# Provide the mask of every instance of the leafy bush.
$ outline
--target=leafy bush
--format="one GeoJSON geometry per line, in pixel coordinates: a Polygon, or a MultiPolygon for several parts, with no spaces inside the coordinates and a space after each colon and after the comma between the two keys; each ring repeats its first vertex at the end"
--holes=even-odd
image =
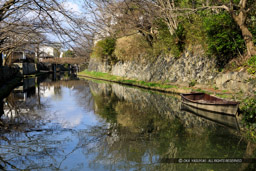
{"type": "MultiPolygon", "coordinates": [[[[256,28],[255,30],[256,26],[256,23],[255,26],[248,27],[249,31],[252,33],[253,37],[252,36],[254,44],[256,45],[256,28]]],[[[256,20],[256,18],[254,19],[256,20]]],[[[256,22],[256,21],[255,21],[255,22],[256,22]]]]}
{"type": "Polygon", "coordinates": [[[179,24],[177,29],[175,33],[176,37],[176,44],[180,52],[183,52],[185,45],[186,33],[183,25],[181,24],[179,24]]]}
{"type": "Polygon", "coordinates": [[[156,41],[155,41],[153,46],[154,48],[154,55],[156,56],[162,53],[170,53],[176,57],[179,57],[183,51],[184,50],[185,42],[185,30],[183,26],[181,25],[179,25],[174,35],[171,35],[169,31],[168,27],[163,21],[159,20],[158,22],[157,20],[157,32],[158,32],[156,41]]]}
{"type": "MultiPolygon", "coordinates": [[[[186,44],[188,44],[189,50],[191,50],[193,52],[196,50],[195,47],[196,46],[200,45],[201,48],[206,49],[207,49],[206,39],[207,35],[205,30],[204,27],[203,21],[203,17],[201,17],[205,14],[200,14],[201,15],[195,14],[194,14],[189,17],[189,18],[184,21],[184,27],[186,34],[186,44]]],[[[202,13],[202,11],[200,12],[202,13]]]]}
{"type": "Polygon", "coordinates": [[[245,99],[242,105],[241,110],[243,117],[243,122],[248,126],[246,127],[251,127],[256,128],[256,96],[253,98],[249,98],[245,99]]]}
{"type": "Polygon", "coordinates": [[[106,38],[102,40],[98,41],[93,49],[93,51],[91,57],[99,58],[103,59],[107,59],[109,57],[113,57],[113,53],[115,49],[116,43],[116,39],[109,37],[107,38],[106,38]]]}
{"type": "Polygon", "coordinates": [[[249,74],[255,74],[256,72],[256,56],[252,56],[248,61],[248,66],[249,66],[248,70],[247,70],[249,74]]]}
{"type": "Polygon", "coordinates": [[[216,56],[217,62],[217,67],[218,65],[221,69],[222,68],[233,58],[237,56],[238,56],[239,51],[242,54],[245,47],[244,41],[241,32],[229,14],[225,12],[221,12],[223,13],[215,14],[211,14],[204,18],[204,27],[206,31],[207,35],[207,39],[208,49],[209,54],[212,55],[216,56]]]}
{"type": "MultiPolygon", "coordinates": [[[[256,21],[255,10],[251,10],[248,14],[247,19],[248,17],[246,24],[247,25],[249,30],[252,34],[254,36],[252,36],[254,44],[256,45],[256,28],[255,30],[256,26],[256,21]]],[[[249,0],[248,3],[249,4],[251,4],[255,2],[255,0],[249,0]]]]}

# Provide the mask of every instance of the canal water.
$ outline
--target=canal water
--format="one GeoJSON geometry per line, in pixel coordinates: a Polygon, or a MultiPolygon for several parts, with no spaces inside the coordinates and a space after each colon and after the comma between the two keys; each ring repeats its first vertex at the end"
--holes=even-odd
{"type": "Polygon", "coordinates": [[[164,94],[141,89],[98,81],[88,80],[80,80],[67,74],[62,75],[51,75],[35,78],[24,79],[23,83],[12,91],[6,99],[0,99],[0,170],[233,170],[249,170],[255,167],[255,163],[241,163],[241,159],[255,158],[255,145],[245,140],[240,134],[236,118],[217,116],[182,105],[179,96],[174,94],[164,94]]]}

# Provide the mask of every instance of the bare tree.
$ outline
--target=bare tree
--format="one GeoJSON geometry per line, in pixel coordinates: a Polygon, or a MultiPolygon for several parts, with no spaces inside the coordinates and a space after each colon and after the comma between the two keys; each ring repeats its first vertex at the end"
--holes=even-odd
{"type": "MultiPolygon", "coordinates": [[[[55,36],[60,39],[63,44],[69,44],[72,42],[76,42],[77,38],[85,35],[85,32],[88,36],[92,31],[92,27],[91,29],[88,24],[83,25],[87,19],[83,18],[84,21],[78,15],[76,15],[69,10],[65,9],[64,5],[63,5],[65,1],[51,0],[29,0],[31,1],[23,0],[5,0],[0,3],[0,53],[4,53],[9,57],[14,50],[30,43],[37,44],[41,43],[46,40],[44,35],[50,34],[55,36]],[[31,37],[33,37],[33,41],[31,43],[31,37]]],[[[86,39],[90,39],[92,37],[86,37],[86,39]]]]}
{"type": "MultiPolygon", "coordinates": [[[[120,37],[139,33],[143,35],[152,47],[152,43],[154,35],[153,31],[156,9],[155,11],[155,6],[153,6],[152,2],[144,0],[122,0],[118,1],[112,0],[108,1],[98,0],[93,0],[93,6],[91,13],[93,14],[95,23],[94,27],[99,31],[95,33],[96,40],[101,39],[108,36],[112,36],[117,38],[120,37]]],[[[90,8],[87,1],[85,0],[85,4],[90,8]]]]}
{"type": "Polygon", "coordinates": [[[178,27],[178,17],[179,15],[175,9],[176,9],[176,5],[174,0],[156,0],[155,4],[157,8],[159,11],[159,18],[160,16],[168,27],[170,34],[173,35],[177,29],[178,27]]]}

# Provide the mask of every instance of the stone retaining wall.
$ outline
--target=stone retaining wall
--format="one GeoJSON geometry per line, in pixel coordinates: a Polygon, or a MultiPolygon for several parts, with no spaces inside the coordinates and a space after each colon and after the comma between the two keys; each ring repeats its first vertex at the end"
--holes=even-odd
{"type": "Polygon", "coordinates": [[[215,60],[210,58],[198,55],[194,55],[186,51],[183,56],[177,59],[172,57],[166,57],[162,56],[158,57],[155,61],[148,63],[143,62],[139,61],[129,61],[123,62],[119,61],[114,65],[109,65],[106,61],[102,61],[98,59],[91,58],[88,68],[89,71],[93,71],[109,73],[113,75],[129,78],[147,81],[157,81],[176,84],[187,85],[192,82],[196,84],[219,89],[231,90],[236,92],[240,91],[248,93],[253,93],[256,89],[256,76],[248,75],[246,71],[236,72],[226,72],[228,73],[218,72],[218,71],[215,65],[215,60]]]}

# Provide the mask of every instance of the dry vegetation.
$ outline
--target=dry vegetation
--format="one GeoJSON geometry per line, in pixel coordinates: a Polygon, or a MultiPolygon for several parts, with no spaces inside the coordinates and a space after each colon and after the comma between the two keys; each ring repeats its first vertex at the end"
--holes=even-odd
{"type": "Polygon", "coordinates": [[[139,59],[143,56],[145,59],[145,57],[149,57],[152,52],[152,50],[149,44],[148,44],[143,36],[139,34],[134,34],[136,35],[127,36],[117,39],[116,47],[114,53],[119,60],[128,61],[139,59]]]}
{"type": "Polygon", "coordinates": [[[68,57],[64,58],[59,58],[49,59],[45,59],[41,62],[43,63],[47,63],[62,64],[79,64],[88,63],[88,59],[87,58],[79,57],[73,58],[68,57]]]}

